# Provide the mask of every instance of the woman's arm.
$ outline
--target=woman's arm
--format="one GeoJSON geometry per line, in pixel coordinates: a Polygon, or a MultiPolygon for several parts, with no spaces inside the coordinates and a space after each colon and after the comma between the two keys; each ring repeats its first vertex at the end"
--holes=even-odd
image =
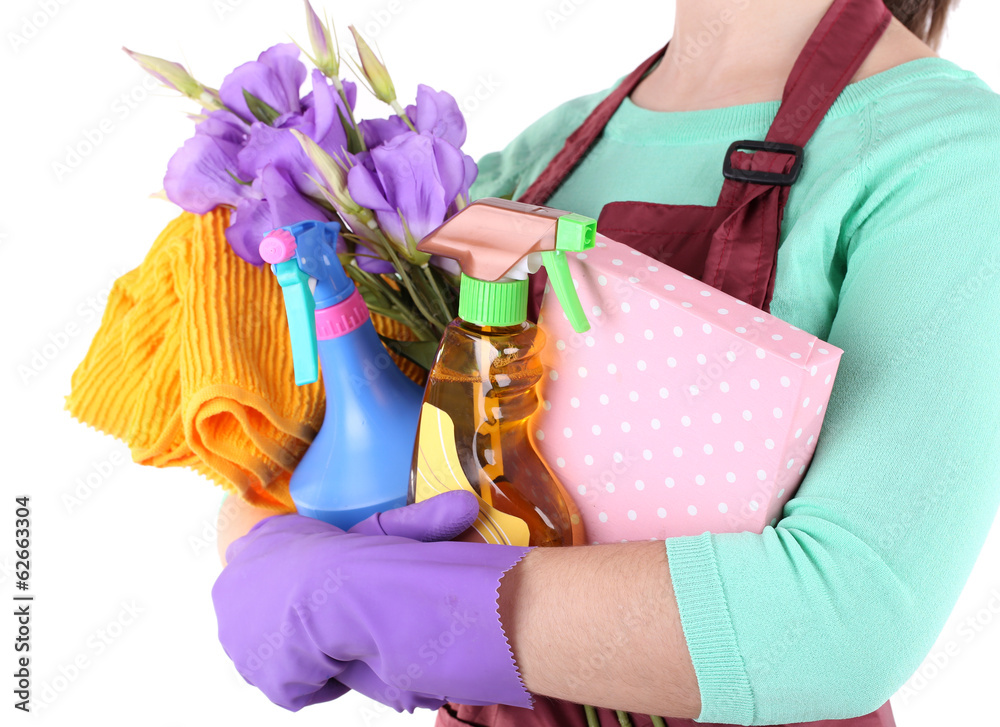
{"type": "Polygon", "coordinates": [[[527,690],[532,692],[579,703],[669,717],[694,718],[700,714],[701,704],[697,680],[682,629],[662,541],[551,549],[534,549],[504,577],[500,591],[500,615],[527,690]]]}
{"type": "Polygon", "coordinates": [[[217,549],[222,566],[226,565],[226,550],[233,541],[246,534],[257,522],[273,515],[280,514],[275,511],[254,507],[238,496],[228,495],[224,500],[218,514],[217,521],[217,549]]]}

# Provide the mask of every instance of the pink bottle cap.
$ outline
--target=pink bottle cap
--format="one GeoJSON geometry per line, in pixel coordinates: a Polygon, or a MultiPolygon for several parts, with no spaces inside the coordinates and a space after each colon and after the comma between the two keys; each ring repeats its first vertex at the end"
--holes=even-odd
{"type": "Polygon", "coordinates": [[[273,264],[284,262],[294,256],[296,249],[295,237],[289,231],[279,228],[266,235],[259,246],[259,251],[264,261],[273,264]]]}

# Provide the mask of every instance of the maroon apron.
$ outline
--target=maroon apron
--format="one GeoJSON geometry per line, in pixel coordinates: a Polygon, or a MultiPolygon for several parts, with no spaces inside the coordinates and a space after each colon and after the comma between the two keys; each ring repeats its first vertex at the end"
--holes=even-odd
{"type": "MultiPolygon", "coordinates": [[[[596,223],[599,232],[767,312],[773,292],[781,223],[791,184],[797,179],[803,160],[803,149],[834,101],[853,77],[888,26],[892,17],[882,0],[835,0],[799,55],[784,88],[782,103],[764,141],[735,140],[726,153],[723,164],[724,183],[716,207],[626,201],[605,204],[596,223]]],[[[518,201],[544,206],[601,135],[607,122],[666,50],[666,46],[635,69],[568,138],[564,147],[518,201]]],[[[583,706],[537,696],[534,711],[501,705],[486,707],[450,705],[439,711],[436,726],[478,725],[489,727],[587,727],[583,706]]],[[[796,723],[797,727],[896,727],[888,701],[872,714],[852,719],[796,723]]],[[[545,282],[543,270],[532,278],[531,315],[536,319],[545,282]]],[[[667,727],[726,727],[684,719],[666,718],[667,727]]],[[[599,709],[601,727],[616,727],[620,724],[613,710],[599,709]]],[[[634,727],[652,727],[650,717],[636,714],[630,716],[634,727]]]]}

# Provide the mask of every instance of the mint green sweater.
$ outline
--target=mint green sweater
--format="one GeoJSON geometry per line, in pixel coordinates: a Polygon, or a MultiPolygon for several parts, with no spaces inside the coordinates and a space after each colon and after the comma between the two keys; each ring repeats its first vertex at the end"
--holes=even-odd
{"type": "MultiPolygon", "coordinates": [[[[860,716],[878,708],[914,673],[941,631],[965,583],[1000,506],[1000,97],[975,75],[941,58],[916,60],[847,86],[806,147],[803,171],[790,193],[783,223],[771,313],[844,350],[813,463],[776,525],[764,531],[679,537],[666,540],[669,565],[703,703],[699,722],[758,725],[860,716]]],[[[714,206],[721,188],[724,151],[736,139],[763,139],[779,105],[776,101],[689,112],[652,112],[625,101],[589,154],[547,204],[597,218],[603,204],[617,199],[714,206]]],[[[564,103],[521,132],[503,151],[484,155],[472,197],[521,195],[609,89],[564,103]]]]}

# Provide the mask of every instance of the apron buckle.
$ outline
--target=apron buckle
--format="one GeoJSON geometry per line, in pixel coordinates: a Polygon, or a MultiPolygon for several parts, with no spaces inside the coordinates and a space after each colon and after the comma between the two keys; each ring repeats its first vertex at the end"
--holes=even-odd
{"type": "Polygon", "coordinates": [[[804,149],[797,145],[777,142],[746,140],[739,140],[731,144],[726,154],[723,170],[724,177],[738,181],[773,186],[788,186],[794,183],[798,178],[802,165],[804,149]],[[791,169],[784,173],[734,168],[731,161],[733,153],[738,150],[763,151],[790,154],[794,156],[795,160],[791,169]]]}

